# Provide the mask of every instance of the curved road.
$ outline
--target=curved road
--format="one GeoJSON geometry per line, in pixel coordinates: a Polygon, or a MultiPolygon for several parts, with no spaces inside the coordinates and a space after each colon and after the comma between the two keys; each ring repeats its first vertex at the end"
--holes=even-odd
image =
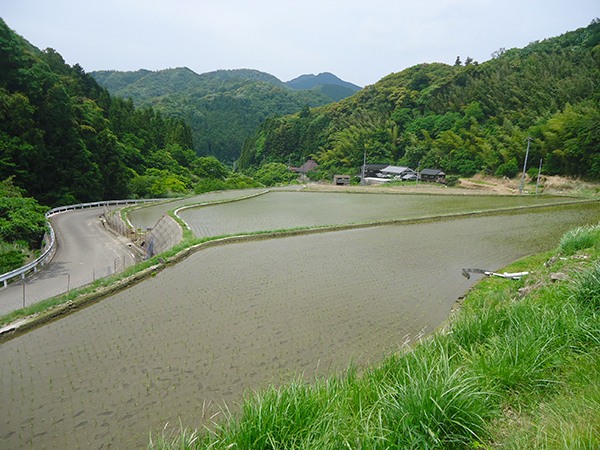
{"type": "Polygon", "coordinates": [[[104,277],[133,264],[136,260],[136,253],[126,245],[127,241],[124,237],[116,236],[103,228],[100,218],[106,208],[91,208],[79,210],[72,210],[56,214],[49,219],[56,233],[57,245],[56,254],[50,263],[41,268],[37,272],[10,284],[6,287],[0,287],[0,316],[21,308],[35,303],[89,283],[98,278],[104,277]]]}

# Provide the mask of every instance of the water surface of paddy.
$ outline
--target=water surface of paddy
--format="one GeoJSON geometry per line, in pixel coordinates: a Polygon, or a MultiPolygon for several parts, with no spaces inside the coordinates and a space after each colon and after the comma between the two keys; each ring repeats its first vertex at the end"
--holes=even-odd
{"type": "Polygon", "coordinates": [[[271,381],[287,380],[300,371],[307,377],[346,367],[352,360],[359,364],[379,360],[409,338],[434,329],[444,321],[455,299],[471,285],[460,273],[463,266],[496,269],[524,255],[552,248],[563,231],[576,225],[598,222],[600,209],[596,203],[532,211],[525,214],[478,217],[421,224],[376,227],[235,244],[203,250],[130,289],[2,345],[0,355],[0,379],[3,416],[0,422],[0,448],[145,448],[149,430],[161,428],[166,424],[199,427],[209,402],[238,402],[246,389],[259,389],[271,381]]]}
{"type": "Polygon", "coordinates": [[[191,204],[229,200],[256,194],[266,191],[264,189],[246,189],[242,190],[238,190],[216,191],[185,198],[167,201],[157,204],[147,205],[131,210],[128,214],[129,219],[135,228],[144,230],[154,227],[163,214],[180,207],[191,204]]]}
{"type": "Polygon", "coordinates": [[[197,237],[205,237],[237,234],[247,232],[287,229],[299,227],[310,227],[402,219],[504,208],[557,203],[572,200],[560,197],[510,196],[397,194],[293,192],[271,192],[267,194],[238,202],[184,210],[179,213],[197,237]]]}

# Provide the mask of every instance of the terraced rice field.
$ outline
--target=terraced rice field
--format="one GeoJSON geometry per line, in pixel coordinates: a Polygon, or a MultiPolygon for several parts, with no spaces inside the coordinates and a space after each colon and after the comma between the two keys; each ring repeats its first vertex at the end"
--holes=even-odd
{"type": "Polygon", "coordinates": [[[178,425],[198,427],[225,402],[233,409],[245,391],[284,381],[302,373],[307,378],[346,368],[351,361],[359,365],[378,360],[420,334],[432,331],[444,321],[453,303],[472,283],[461,276],[462,267],[498,268],[522,256],[554,247],[564,230],[586,223],[597,223],[600,217],[599,204],[581,204],[573,206],[531,210],[527,213],[457,219],[419,224],[375,227],[241,243],[204,249],[144,282],[85,309],[3,344],[0,353],[0,399],[4,413],[0,423],[0,448],[145,448],[149,431],[178,425]]]}
{"type": "Polygon", "coordinates": [[[141,206],[129,212],[128,216],[134,228],[145,230],[153,227],[157,223],[161,216],[169,211],[185,205],[201,203],[215,202],[224,200],[228,200],[257,194],[264,191],[264,189],[247,189],[243,190],[237,190],[219,191],[211,192],[183,199],[166,201],[157,205],[150,205],[146,207],[141,206]]]}
{"type": "Polygon", "coordinates": [[[289,229],[299,227],[311,227],[412,218],[496,209],[557,203],[566,201],[565,197],[510,197],[469,195],[413,195],[353,193],[285,192],[272,192],[243,201],[183,210],[178,214],[188,225],[197,237],[208,237],[271,230],[289,229]]]}

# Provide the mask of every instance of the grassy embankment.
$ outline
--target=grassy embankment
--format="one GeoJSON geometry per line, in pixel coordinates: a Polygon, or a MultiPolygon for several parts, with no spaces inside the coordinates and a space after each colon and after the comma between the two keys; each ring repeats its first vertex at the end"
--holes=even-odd
{"type": "Polygon", "coordinates": [[[530,257],[512,264],[506,271],[536,271],[518,281],[495,278],[484,279],[468,293],[459,312],[440,330],[413,348],[406,348],[360,374],[350,368],[344,376],[308,382],[301,380],[247,396],[236,414],[224,413],[224,420],[202,431],[176,430],[152,437],[149,449],[243,448],[248,449],[398,448],[417,449],[502,448],[511,449],[600,449],[600,335],[600,226],[579,228],[564,235],[556,251],[530,257]],[[565,279],[552,281],[551,274],[565,274],[565,279]]]}

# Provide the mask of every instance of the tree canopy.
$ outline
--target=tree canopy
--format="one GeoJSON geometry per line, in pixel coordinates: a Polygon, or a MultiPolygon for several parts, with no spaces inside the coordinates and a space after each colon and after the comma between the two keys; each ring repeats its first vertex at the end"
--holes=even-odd
{"type": "Polygon", "coordinates": [[[12,177],[13,183],[42,204],[51,206],[101,200],[127,198],[133,195],[147,196],[159,191],[161,196],[180,191],[182,187],[198,181],[199,177],[192,174],[192,167],[197,157],[193,150],[193,141],[190,127],[183,119],[166,116],[150,107],[135,108],[132,101],[113,97],[78,65],[69,66],[54,49],[40,51],[16,34],[0,18],[0,180],[12,177]],[[148,177],[157,185],[141,189],[148,177]],[[167,182],[166,177],[178,177],[179,183],[167,182]]]}

